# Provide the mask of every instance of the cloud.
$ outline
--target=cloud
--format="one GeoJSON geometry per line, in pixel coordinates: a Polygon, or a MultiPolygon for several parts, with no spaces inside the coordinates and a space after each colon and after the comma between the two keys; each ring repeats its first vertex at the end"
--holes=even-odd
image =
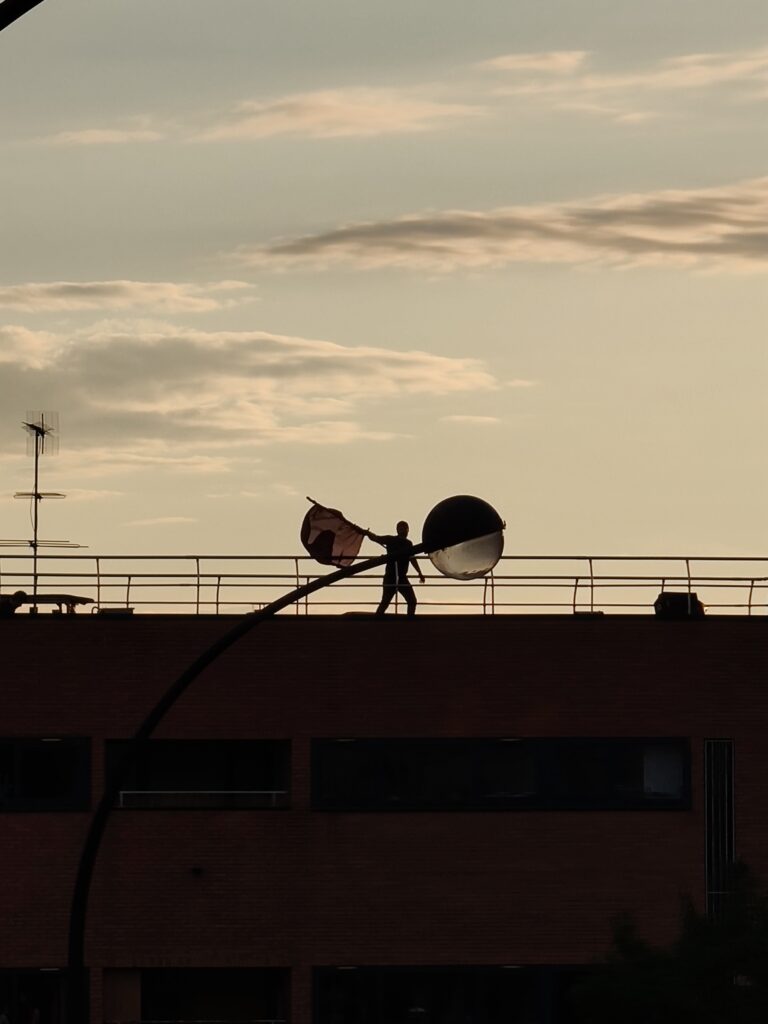
{"type": "Polygon", "coordinates": [[[477,103],[456,102],[434,95],[434,87],[406,89],[361,86],[318,90],[273,97],[242,100],[226,110],[190,113],[185,122],[167,123],[160,128],[146,126],[147,119],[135,118],[127,126],[86,128],[63,131],[35,140],[40,143],[58,146],[91,146],[141,144],[171,140],[186,142],[212,142],[257,140],[275,137],[331,138],[350,137],[370,137],[394,134],[411,134],[437,130],[455,121],[484,114],[484,107],[477,103]]]}
{"type": "Polygon", "coordinates": [[[481,69],[506,73],[507,83],[496,89],[496,95],[522,98],[528,103],[535,101],[555,109],[605,116],[624,123],[634,123],[667,113],[671,102],[684,101],[688,95],[698,99],[702,92],[716,90],[720,98],[764,100],[768,76],[768,46],[746,50],[677,55],[627,72],[600,72],[585,70],[586,53],[579,50],[538,54],[511,54],[483,62],[481,69]],[[644,104],[662,101],[659,110],[647,110],[644,104]]]}
{"type": "Polygon", "coordinates": [[[27,369],[40,369],[50,361],[52,354],[64,344],[63,339],[49,332],[31,330],[21,325],[0,326],[0,364],[10,364],[27,369]]]}
{"type": "Polygon", "coordinates": [[[493,425],[500,423],[501,421],[498,417],[481,415],[456,414],[454,415],[447,415],[440,418],[442,422],[454,423],[480,426],[493,425]]]}
{"type": "Polygon", "coordinates": [[[259,490],[245,489],[240,489],[233,491],[208,493],[204,497],[214,500],[239,500],[243,498],[251,500],[260,501],[298,497],[302,492],[292,485],[276,481],[265,481],[259,490]]]}
{"type": "Polygon", "coordinates": [[[594,74],[585,76],[581,82],[583,87],[598,91],[622,89],[667,90],[683,90],[707,88],[718,85],[731,84],[751,85],[768,81],[768,46],[756,49],[743,51],[706,53],[683,55],[663,60],[649,67],[635,72],[616,74],[594,74]]]}
{"type": "Polygon", "coordinates": [[[483,70],[523,72],[539,72],[549,74],[561,74],[572,73],[582,66],[588,55],[588,51],[576,50],[574,51],[548,51],[528,53],[512,53],[481,62],[477,66],[483,70]]]}
{"type": "Polygon", "coordinates": [[[516,263],[612,264],[629,266],[648,265],[728,268],[734,270],[764,270],[768,265],[768,177],[715,188],[661,191],[597,197],[579,201],[499,208],[484,212],[455,210],[404,216],[399,219],[351,224],[322,233],[240,250],[238,257],[252,265],[282,268],[347,264],[361,268],[397,267],[433,271],[451,271],[461,268],[494,268],[516,263]]]}
{"type": "Polygon", "coordinates": [[[165,137],[163,133],[154,130],[140,129],[91,128],[79,130],[62,131],[37,141],[59,146],[125,145],[131,143],[145,143],[159,141],[165,137]]]}
{"type": "Polygon", "coordinates": [[[123,526],[134,527],[139,527],[163,525],[174,525],[198,522],[196,518],[184,516],[163,516],[129,521],[122,524],[123,526]]]}
{"type": "Polygon", "coordinates": [[[395,89],[373,88],[348,88],[300,93],[269,100],[253,100],[240,103],[233,111],[199,133],[196,138],[201,141],[262,139],[277,136],[301,136],[313,138],[331,138],[349,136],[366,137],[397,133],[411,133],[435,130],[446,122],[482,113],[481,108],[461,103],[444,102],[395,89]]]}
{"type": "Polygon", "coordinates": [[[118,490],[100,489],[69,488],[66,493],[66,496],[69,501],[93,501],[122,496],[123,492],[118,490]]]}
{"type": "Polygon", "coordinates": [[[609,119],[621,124],[637,124],[657,119],[662,116],[659,112],[651,110],[631,109],[615,104],[610,104],[604,101],[599,102],[593,99],[574,97],[568,97],[555,104],[560,111],[601,117],[609,119]]]}
{"type": "Polygon", "coordinates": [[[227,473],[233,461],[226,453],[212,455],[194,450],[201,446],[171,438],[170,424],[164,440],[120,434],[108,417],[98,420],[92,410],[82,409],[73,417],[74,434],[78,436],[76,449],[61,452],[55,468],[59,479],[65,480],[76,474],[79,479],[103,479],[108,476],[151,470],[206,476],[227,473]],[[102,424],[105,436],[101,438],[98,431],[102,424]]]}
{"type": "Polygon", "coordinates": [[[253,462],[254,448],[269,444],[343,445],[358,441],[384,441],[394,437],[393,421],[397,402],[405,396],[437,397],[493,390],[498,384],[478,359],[441,356],[414,350],[399,351],[370,346],[346,346],[327,341],[255,331],[202,331],[151,321],[105,321],[65,336],[11,327],[0,333],[0,360],[6,361],[0,383],[0,401],[7,407],[19,393],[46,395],[46,400],[60,410],[67,423],[67,437],[77,437],[77,450],[68,457],[79,460],[84,473],[104,477],[110,472],[155,467],[198,473],[222,472],[239,461],[253,462]],[[378,403],[384,410],[384,425],[370,425],[362,420],[374,415],[378,403]]]}
{"type": "Polygon", "coordinates": [[[274,482],[270,485],[273,492],[281,497],[292,497],[297,496],[301,493],[292,485],[279,482],[274,482]]]}
{"type": "Polygon", "coordinates": [[[140,114],[122,118],[118,125],[80,127],[56,132],[33,140],[35,143],[60,147],[107,146],[115,146],[152,143],[168,138],[173,134],[174,126],[171,122],[159,123],[157,118],[150,114],[140,114]]]}
{"type": "Polygon", "coordinates": [[[200,285],[187,283],[114,280],[111,281],[26,283],[0,286],[0,308],[31,313],[106,310],[125,310],[143,307],[165,312],[207,312],[254,300],[252,296],[244,295],[252,286],[242,281],[220,281],[200,285]]]}
{"type": "Polygon", "coordinates": [[[667,115],[693,99],[698,105],[703,91],[724,100],[765,100],[768,96],[768,46],[743,50],[675,55],[628,71],[595,70],[593,55],[583,49],[506,53],[457,70],[449,79],[402,88],[360,85],[241,99],[220,109],[190,111],[180,119],[152,113],[123,118],[119,124],[79,127],[62,131],[33,141],[60,147],[107,146],[169,142],[185,143],[249,141],[283,137],[308,139],[363,138],[437,131],[480,116],[512,114],[529,119],[533,111],[554,111],[603,117],[629,126],[667,115]]]}
{"type": "MultiPolygon", "coordinates": [[[[120,436],[107,417],[103,422],[103,439],[99,434],[102,424],[94,416],[92,410],[68,408],[66,399],[58,404],[66,409],[67,433],[57,458],[46,465],[46,479],[51,487],[56,486],[66,493],[68,499],[78,500],[78,491],[93,498],[115,496],[124,492],[99,488],[90,490],[71,487],[70,483],[73,478],[102,481],[110,476],[142,471],[146,469],[197,475],[209,475],[225,473],[231,468],[232,459],[223,453],[212,455],[200,451],[201,444],[189,446],[163,438],[136,438],[129,435],[120,436]]],[[[0,453],[0,463],[15,471],[19,470],[29,462],[23,455],[0,453]]],[[[249,458],[249,467],[255,459],[249,458]]],[[[5,394],[0,381],[0,390],[5,394]]]]}

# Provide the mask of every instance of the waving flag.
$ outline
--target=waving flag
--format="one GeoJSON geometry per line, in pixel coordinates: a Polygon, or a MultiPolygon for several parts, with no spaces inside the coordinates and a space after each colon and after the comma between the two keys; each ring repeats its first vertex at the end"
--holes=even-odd
{"type": "Polygon", "coordinates": [[[303,521],[301,529],[301,542],[310,555],[321,564],[344,566],[352,564],[357,556],[364,537],[364,530],[347,520],[339,510],[327,508],[308,498],[312,504],[303,521]]]}

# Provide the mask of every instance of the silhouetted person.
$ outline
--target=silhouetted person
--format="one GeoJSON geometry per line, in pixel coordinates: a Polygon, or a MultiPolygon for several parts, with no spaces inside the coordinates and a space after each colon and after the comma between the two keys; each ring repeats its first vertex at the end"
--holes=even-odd
{"type": "Polygon", "coordinates": [[[417,603],[416,595],[407,577],[409,562],[418,574],[421,583],[426,582],[416,559],[412,554],[414,546],[408,539],[409,525],[406,521],[399,521],[396,527],[396,535],[378,536],[369,531],[364,531],[365,535],[375,542],[385,547],[388,557],[385,568],[381,601],[375,614],[382,617],[395,594],[399,592],[405,600],[408,616],[414,616],[417,603]]]}

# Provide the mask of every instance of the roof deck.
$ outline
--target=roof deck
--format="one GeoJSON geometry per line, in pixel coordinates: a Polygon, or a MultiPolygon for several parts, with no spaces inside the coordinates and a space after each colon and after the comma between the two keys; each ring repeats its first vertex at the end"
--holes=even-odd
{"type": "MultiPolygon", "coordinates": [[[[768,615],[768,557],[588,555],[506,555],[487,578],[463,582],[446,579],[433,570],[425,556],[421,557],[427,583],[416,586],[419,615],[455,613],[482,615],[533,614],[654,614],[654,601],[662,591],[697,596],[708,615],[768,615]]],[[[303,555],[136,555],[53,554],[44,549],[38,552],[36,582],[32,554],[0,553],[0,595],[7,596],[19,591],[38,596],[36,610],[41,613],[115,614],[131,609],[137,614],[240,614],[259,609],[282,595],[323,575],[317,563],[303,555]]],[[[346,579],[299,601],[288,614],[304,615],[374,612],[380,596],[381,570],[346,579]]],[[[389,613],[401,614],[405,611],[402,600],[394,600],[389,613]]],[[[27,600],[17,611],[22,615],[34,605],[27,600]]]]}

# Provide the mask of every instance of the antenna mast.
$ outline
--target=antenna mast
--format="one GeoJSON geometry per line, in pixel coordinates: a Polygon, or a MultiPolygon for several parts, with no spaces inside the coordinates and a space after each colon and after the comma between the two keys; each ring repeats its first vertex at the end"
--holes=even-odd
{"type": "MultiPolygon", "coordinates": [[[[22,424],[28,435],[28,453],[34,456],[34,487],[32,492],[16,492],[14,498],[28,498],[32,500],[33,522],[33,538],[31,542],[33,553],[33,597],[37,598],[38,588],[39,509],[40,502],[44,499],[54,498],[59,499],[66,497],[62,492],[41,492],[39,488],[39,462],[42,454],[55,454],[58,450],[58,414],[54,412],[29,412],[22,424]]],[[[33,604],[31,611],[37,612],[37,605],[33,604]]]]}

